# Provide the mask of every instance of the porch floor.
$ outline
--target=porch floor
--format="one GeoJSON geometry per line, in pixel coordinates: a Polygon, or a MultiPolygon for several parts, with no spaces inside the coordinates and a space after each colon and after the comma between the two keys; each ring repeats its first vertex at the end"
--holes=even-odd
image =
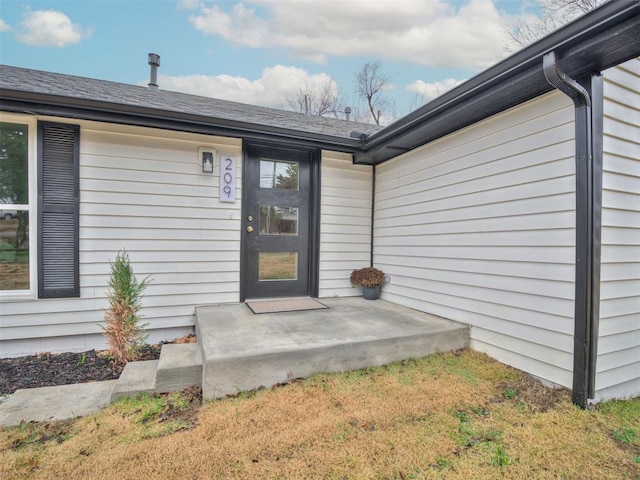
{"type": "Polygon", "coordinates": [[[344,371],[380,365],[404,359],[422,357],[438,351],[449,351],[468,347],[470,330],[465,325],[381,300],[369,301],[360,297],[319,299],[328,309],[266,314],[253,314],[245,304],[200,306],[196,308],[196,332],[202,355],[202,385],[204,399],[218,398],[245,390],[271,386],[315,373],[344,371]]]}

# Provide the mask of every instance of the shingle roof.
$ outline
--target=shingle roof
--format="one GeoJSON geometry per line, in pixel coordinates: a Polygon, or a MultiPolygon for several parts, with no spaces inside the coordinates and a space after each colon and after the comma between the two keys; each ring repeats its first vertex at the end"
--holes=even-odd
{"type": "Polygon", "coordinates": [[[67,103],[71,101],[82,101],[88,107],[113,108],[130,107],[156,111],[164,116],[179,115],[191,115],[247,124],[348,139],[353,131],[368,134],[381,130],[378,126],[325,117],[309,116],[294,112],[164,90],[154,91],[145,87],[108,81],[10,66],[0,65],[0,99],[9,97],[15,98],[17,93],[34,94],[47,102],[53,102],[56,98],[67,103]]]}

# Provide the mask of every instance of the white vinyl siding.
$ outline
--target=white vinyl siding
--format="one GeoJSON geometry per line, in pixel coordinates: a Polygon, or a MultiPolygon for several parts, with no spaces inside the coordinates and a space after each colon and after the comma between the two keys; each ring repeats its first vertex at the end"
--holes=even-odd
{"type": "Polygon", "coordinates": [[[636,59],[604,72],[604,143],[601,282],[600,322],[597,365],[596,394],[599,400],[636,395],[640,392],[640,60],[636,59]]]}
{"type": "MultiPolygon", "coordinates": [[[[110,262],[123,247],[128,252],[136,275],[140,278],[150,275],[151,280],[143,299],[143,320],[152,333],[158,330],[193,326],[194,305],[239,301],[240,218],[241,206],[241,140],[89,122],[71,122],[81,124],[80,161],[80,266],[81,298],[11,302],[1,303],[0,339],[4,341],[16,339],[34,339],[33,343],[16,341],[10,348],[33,348],[35,340],[41,337],[57,337],[100,334],[99,323],[107,306],[106,295],[110,262]],[[218,199],[218,159],[214,174],[203,174],[197,150],[203,146],[216,148],[218,154],[236,156],[238,168],[236,203],[221,203],[218,199]]],[[[75,337],[74,350],[84,348],[79,337],[75,337]]],[[[70,342],[58,342],[64,350],[70,342]]]]}
{"type": "Polygon", "coordinates": [[[433,142],[377,167],[374,228],[374,265],[390,275],[391,281],[383,286],[384,299],[471,325],[471,346],[509,364],[560,385],[570,386],[572,381],[575,215],[574,121],[572,104],[558,92],[545,95],[433,142]]]}
{"type": "Polygon", "coordinates": [[[350,286],[349,277],[353,269],[370,266],[371,236],[372,166],[353,165],[351,155],[333,152],[323,151],[321,170],[321,212],[319,297],[363,295],[361,290],[350,286]]]}

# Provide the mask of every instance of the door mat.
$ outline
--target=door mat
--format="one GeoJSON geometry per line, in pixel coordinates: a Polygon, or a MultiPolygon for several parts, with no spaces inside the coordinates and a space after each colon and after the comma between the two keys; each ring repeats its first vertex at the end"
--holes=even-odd
{"type": "Polygon", "coordinates": [[[303,298],[296,298],[278,299],[262,300],[248,301],[246,304],[254,314],[276,313],[322,309],[326,309],[328,307],[317,301],[311,298],[305,297],[303,298]]]}

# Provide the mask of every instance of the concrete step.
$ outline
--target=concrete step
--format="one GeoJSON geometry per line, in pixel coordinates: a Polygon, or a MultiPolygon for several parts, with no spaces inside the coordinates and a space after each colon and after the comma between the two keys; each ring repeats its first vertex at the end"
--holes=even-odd
{"type": "Polygon", "coordinates": [[[264,386],[268,388],[275,384],[321,372],[338,372],[381,365],[405,359],[423,357],[439,351],[450,351],[469,347],[469,326],[380,300],[370,301],[359,298],[322,299],[329,308],[322,310],[255,315],[243,304],[202,306],[196,308],[196,328],[203,353],[202,389],[204,399],[213,399],[264,386]]]}
{"type": "Polygon", "coordinates": [[[115,385],[111,397],[111,403],[120,398],[132,396],[145,393],[154,393],[156,388],[156,372],[159,360],[150,360],[148,361],[139,361],[127,363],[115,385]]]}
{"type": "Polygon", "coordinates": [[[188,343],[186,344],[166,344],[162,346],[160,357],[155,375],[155,392],[162,393],[182,390],[189,387],[202,385],[202,355],[199,343],[188,343]]]}
{"type": "Polygon", "coordinates": [[[109,405],[111,396],[116,384],[117,380],[46,387],[18,390],[0,403],[0,426],[10,427],[18,425],[22,422],[44,422],[64,420],[71,418],[75,418],[92,414],[109,405]]]}

